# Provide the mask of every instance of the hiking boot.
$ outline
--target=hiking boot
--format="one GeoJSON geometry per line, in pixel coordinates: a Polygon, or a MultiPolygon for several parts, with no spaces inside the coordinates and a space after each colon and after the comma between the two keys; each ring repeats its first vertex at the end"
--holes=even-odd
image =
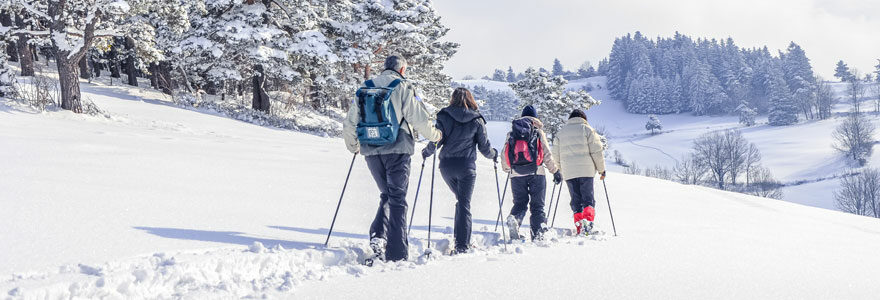
{"type": "Polygon", "coordinates": [[[587,220],[587,219],[583,219],[578,223],[580,223],[579,228],[579,235],[587,236],[592,232],[593,226],[593,222],[587,220]]]}
{"type": "Polygon", "coordinates": [[[385,259],[385,252],[387,243],[386,239],[377,237],[370,240],[370,246],[374,254],[372,258],[377,259],[384,261],[385,259]]]}
{"type": "Polygon", "coordinates": [[[519,226],[520,226],[519,222],[513,215],[509,215],[507,219],[507,224],[511,240],[514,239],[521,239],[519,232],[519,226]]]}
{"type": "Polygon", "coordinates": [[[580,221],[583,220],[583,217],[581,212],[577,212],[579,213],[574,213],[573,218],[574,218],[574,222],[576,229],[576,235],[580,235],[581,233],[581,225],[582,225],[580,221]]]}

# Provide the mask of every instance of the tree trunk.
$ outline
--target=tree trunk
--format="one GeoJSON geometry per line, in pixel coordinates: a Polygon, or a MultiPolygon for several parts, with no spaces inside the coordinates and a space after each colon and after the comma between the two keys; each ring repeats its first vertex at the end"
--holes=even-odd
{"type": "Polygon", "coordinates": [[[132,86],[138,86],[137,76],[136,59],[136,53],[135,49],[134,40],[130,37],[125,37],[125,46],[127,51],[126,68],[126,72],[128,75],[128,84],[132,86]]]}
{"type": "Polygon", "coordinates": [[[309,89],[309,95],[313,109],[320,110],[322,105],[319,95],[319,88],[316,83],[317,75],[313,72],[310,76],[311,83],[309,89]]]}
{"type": "MultiPolygon", "coordinates": [[[[8,57],[8,61],[13,62],[18,62],[18,58],[17,47],[15,43],[7,42],[6,52],[8,57]]],[[[0,25],[7,27],[12,27],[13,23],[12,18],[8,10],[0,11],[0,25]]]]}
{"type": "Polygon", "coordinates": [[[264,70],[262,65],[255,65],[255,72],[253,76],[253,96],[252,105],[253,109],[261,111],[268,113],[270,110],[270,106],[268,94],[264,90],[265,79],[264,74],[264,70]]]}
{"type": "Polygon", "coordinates": [[[158,70],[158,64],[154,63],[150,63],[148,69],[149,67],[150,75],[150,83],[152,88],[158,89],[159,85],[158,84],[158,77],[159,79],[158,70]]]}
{"type": "Polygon", "coordinates": [[[31,45],[31,51],[33,55],[33,60],[34,62],[38,62],[39,60],[38,50],[39,48],[33,45],[31,45]]]}
{"type": "Polygon", "coordinates": [[[93,75],[95,78],[99,78],[101,74],[101,70],[103,69],[103,64],[96,61],[92,60],[92,69],[93,75]]]}
{"type": "Polygon", "coordinates": [[[63,109],[70,110],[76,113],[82,113],[81,97],[78,78],[76,62],[67,58],[69,52],[65,51],[62,52],[56,51],[57,55],[56,60],[56,64],[58,69],[58,73],[61,92],[62,106],[63,109]]]}
{"type": "MultiPolygon", "coordinates": [[[[35,73],[33,56],[30,45],[28,44],[29,36],[24,33],[19,33],[17,36],[17,42],[16,42],[18,49],[21,72],[21,76],[34,76],[35,73]]],[[[15,17],[16,27],[23,29],[26,27],[22,14],[24,10],[15,17]]]]}
{"type": "Polygon", "coordinates": [[[90,55],[86,54],[79,60],[78,65],[79,69],[80,77],[84,79],[90,79],[91,77],[91,73],[89,69],[89,56],[90,55]]]}
{"type": "Polygon", "coordinates": [[[171,95],[173,90],[177,88],[176,82],[172,79],[171,74],[171,63],[167,61],[161,61],[158,65],[157,70],[158,68],[157,74],[158,72],[157,83],[158,87],[162,92],[171,95]]]}
{"type": "Polygon", "coordinates": [[[110,50],[108,54],[108,66],[110,70],[111,75],[110,76],[114,78],[119,78],[121,77],[119,65],[119,48],[122,47],[122,43],[119,38],[114,38],[113,43],[110,50]]]}

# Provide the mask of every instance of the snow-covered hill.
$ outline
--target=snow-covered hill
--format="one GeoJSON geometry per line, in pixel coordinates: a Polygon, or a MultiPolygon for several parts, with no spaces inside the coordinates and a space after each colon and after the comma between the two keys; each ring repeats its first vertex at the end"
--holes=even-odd
{"type": "MultiPolygon", "coordinates": [[[[784,183],[784,200],[827,209],[836,209],[833,192],[839,185],[839,176],[851,172],[856,166],[833,148],[832,132],[844,119],[846,112],[850,111],[851,105],[846,95],[846,83],[830,83],[840,102],[832,107],[835,115],[831,119],[804,121],[796,125],[779,127],[767,125],[766,116],[759,117],[757,126],[746,127],[738,123],[738,116],[698,117],[688,113],[659,116],[663,126],[662,134],[649,135],[644,126],[649,116],[626,113],[622,102],[612,99],[605,88],[605,77],[593,77],[569,82],[568,89],[579,89],[588,83],[595,88],[590,94],[595,98],[603,101],[601,105],[592,108],[586,112],[591,124],[597,128],[604,128],[609,135],[612,151],[618,150],[627,162],[634,162],[641,168],[660,166],[671,168],[685,155],[691,151],[693,140],[704,133],[733,128],[740,129],[747,140],[756,144],[762,155],[762,164],[770,169],[777,178],[784,183]]],[[[492,89],[513,91],[504,83],[484,80],[460,81],[467,86],[482,85],[492,89]]],[[[871,167],[880,167],[880,152],[875,152],[869,163],[871,167]]],[[[874,98],[863,99],[862,109],[872,110],[874,98]]],[[[871,112],[868,118],[880,127],[880,115],[871,112]]],[[[622,167],[610,165],[611,170],[622,171],[622,167]]]]}
{"type": "MultiPolygon", "coordinates": [[[[420,259],[426,239],[430,164],[425,171],[411,239],[411,261],[366,268],[358,264],[365,250],[367,231],[379,198],[362,158],[357,159],[329,249],[322,246],[351,157],[340,140],[252,125],[203,111],[179,108],[149,89],[83,84],[84,95],[108,112],[110,118],[75,115],[68,112],[28,113],[0,104],[0,275],[0,295],[12,298],[238,298],[242,297],[375,299],[380,298],[569,298],[578,293],[594,298],[632,299],[651,298],[752,298],[842,299],[871,298],[878,294],[880,230],[879,220],[794,204],[648,178],[610,173],[607,184],[619,236],[612,236],[605,195],[598,184],[598,227],[606,233],[588,241],[561,237],[547,245],[515,244],[504,250],[492,228],[498,211],[492,163],[478,160],[478,177],[473,207],[477,253],[431,260],[420,259]]],[[[451,232],[454,198],[438,177],[435,187],[432,245],[442,251],[451,232]]],[[[614,136],[625,136],[629,123],[614,114],[613,100],[588,113],[594,122],[608,126],[614,136]]],[[[718,119],[682,117],[680,129],[635,143],[655,143],[709,127],[718,119]]],[[[564,193],[556,227],[569,228],[568,197],[564,193]]],[[[414,156],[409,198],[411,208],[421,159],[414,156]]],[[[504,124],[492,124],[493,137],[503,134],[504,124]]],[[[647,150],[632,150],[625,153],[630,160],[647,150]]],[[[625,142],[617,139],[615,146],[624,149],[625,142]]],[[[508,194],[504,210],[511,208],[508,194]]]]}

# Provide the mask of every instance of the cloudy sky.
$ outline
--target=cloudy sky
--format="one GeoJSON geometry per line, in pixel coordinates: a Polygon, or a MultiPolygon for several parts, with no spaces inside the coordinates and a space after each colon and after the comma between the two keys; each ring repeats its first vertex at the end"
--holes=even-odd
{"type": "Polygon", "coordinates": [[[529,66],[541,66],[549,69],[554,58],[559,58],[567,69],[575,69],[587,59],[595,64],[609,54],[614,38],[637,30],[650,37],[671,36],[676,31],[696,37],[721,38],[732,37],[740,47],[755,47],[767,45],[773,51],[784,48],[793,40],[804,48],[818,74],[827,78],[832,78],[835,63],[841,59],[864,73],[872,71],[880,55],[880,0],[662,0],[433,0],[435,7],[450,30],[448,40],[461,43],[461,49],[446,66],[447,73],[458,79],[465,75],[481,76],[490,74],[494,69],[512,66],[518,72],[529,66]]]}

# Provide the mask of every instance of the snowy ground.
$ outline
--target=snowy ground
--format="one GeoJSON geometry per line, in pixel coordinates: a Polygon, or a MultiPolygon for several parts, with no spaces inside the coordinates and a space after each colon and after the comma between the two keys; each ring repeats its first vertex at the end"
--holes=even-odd
{"type": "MultiPolygon", "coordinates": [[[[394,298],[567,298],[579,290],[593,298],[616,299],[665,298],[753,298],[842,299],[871,298],[877,295],[880,258],[874,252],[880,245],[880,222],[875,219],[648,178],[610,173],[608,187],[620,236],[613,238],[603,191],[598,190],[598,227],[607,233],[589,241],[562,237],[546,245],[497,245],[498,236],[493,230],[497,207],[492,162],[478,160],[478,178],[473,206],[476,253],[428,260],[419,257],[426,245],[430,161],[424,176],[413,229],[410,261],[365,268],[357,262],[364,257],[367,230],[379,199],[362,157],[357,159],[329,249],[322,246],[351,157],[340,140],[252,125],[203,111],[178,108],[150,89],[83,84],[84,95],[110,114],[110,119],[59,112],[35,114],[0,105],[0,264],[0,296],[14,298],[225,298],[236,297],[373,299],[390,295],[394,298]]],[[[435,188],[432,246],[440,251],[448,246],[454,211],[452,195],[438,176],[435,188]]],[[[556,226],[569,228],[568,197],[564,194],[556,226]]],[[[421,159],[414,157],[409,199],[411,208],[421,159]]],[[[492,138],[496,141],[507,128],[493,123],[492,138]]],[[[511,208],[508,194],[504,210],[511,208]]]]}
{"type": "MultiPolygon", "coordinates": [[[[846,84],[838,83],[831,84],[840,102],[834,106],[835,115],[832,119],[804,121],[794,126],[775,127],[767,125],[766,116],[758,117],[758,125],[748,128],[738,123],[738,116],[706,117],[697,117],[689,114],[659,115],[664,127],[661,134],[651,136],[644,128],[648,116],[627,113],[621,102],[612,99],[605,88],[605,77],[594,77],[570,82],[567,89],[577,89],[589,83],[595,88],[591,93],[594,98],[602,100],[602,104],[585,112],[595,128],[605,128],[609,135],[612,150],[620,151],[627,162],[635,162],[641,169],[662,166],[672,169],[679,159],[691,151],[693,140],[702,134],[713,131],[734,128],[740,129],[747,140],[756,144],[762,155],[762,164],[770,169],[775,177],[788,186],[783,188],[784,200],[826,209],[836,209],[833,192],[839,185],[838,175],[850,172],[856,166],[842,157],[832,146],[833,141],[831,134],[837,125],[841,123],[851,107],[845,94],[846,84]]],[[[483,80],[460,81],[467,86],[482,85],[491,89],[512,91],[505,83],[483,80]]],[[[863,99],[862,110],[869,111],[869,117],[880,129],[880,117],[873,112],[874,98],[863,99]]],[[[876,151],[868,164],[873,167],[880,167],[880,152],[876,151]]],[[[609,170],[622,171],[618,165],[609,164],[609,170]]]]}

